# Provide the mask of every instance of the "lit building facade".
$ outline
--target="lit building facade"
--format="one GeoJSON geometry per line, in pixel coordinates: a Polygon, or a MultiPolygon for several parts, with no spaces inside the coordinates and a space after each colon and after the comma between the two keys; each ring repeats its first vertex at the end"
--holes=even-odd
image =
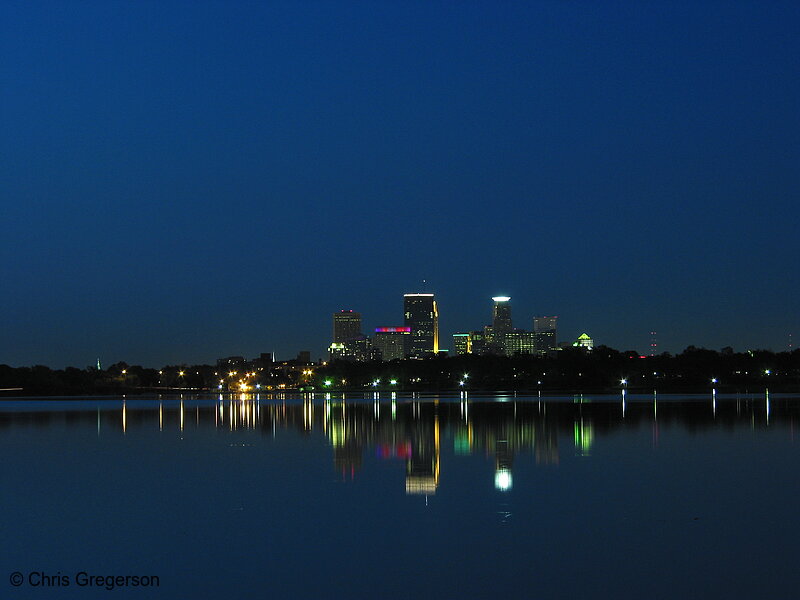
{"type": "Polygon", "coordinates": [[[536,351],[541,354],[545,354],[558,349],[557,336],[557,316],[538,316],[533,319],[534,332],[536,337],[536,351]]]}
{"type": "Polygon", "coordinates": [[[354,338],[361,336],[361,314],[350,310],[341,310],[333,314],[333,334],[332,341],[335,343],[342,343],[354,338]]]}
{"type": "Polygon", "coordinates": [[[494,304],[493,309],[492,328],[494,335],[501,335],[512,331],[513,327],[511,314],[510,297],[504,296],[497,296],[492,298],[494,304]]]}
{"type": "Polygon", "coordinates": [[[472,354],[472,344],[471,335],[468,333],[457,333],[453,335],[453,345],[455,354],[457,355],[472,354]]]}
{"type": "Polygon", "coordinates": [[[408,355],[414,358],[419,358],[439,351],[438,309],[434,294],[422,293],[404,295],[404,325],[410,328],[410,341],[407,351],[408,355]]]}
{"type": "Polygon", "coordinates": [[[516,330],[514,331],[505,333],[503,337],[503,348],[506,356],[513,356],[519,354],[533,354],[536,352],[535,335],[532,331],[516,330]]]}
{"type": "Polygon", "coordinates": [[[573,344],[573,347],[577,347],[585,350],[590,351],[593,349],[594,343],[593,339],[586,333],[582,333],[576,340],[573,344]]]}
{"type": "Polygon", "coordinates": [[[338,360],[343,360],[357,362],[363,362],[371,360],[372,356],[371,352],[372,348],[372,344],[370,338],[362,335],[349,339],[344,342],[333,342],[328,348],[331,361],[338,360]]]}
{"type": "Polygon", "coordinates": [[[373,341],[373,350],[379,352],[381,360],[388,361],[405,358],[411,334],[411,327],[379,327],[375,329],[373,341]]]}

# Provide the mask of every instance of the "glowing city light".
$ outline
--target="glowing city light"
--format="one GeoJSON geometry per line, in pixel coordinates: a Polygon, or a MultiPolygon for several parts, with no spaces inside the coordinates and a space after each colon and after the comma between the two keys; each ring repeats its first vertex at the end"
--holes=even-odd
{"type": "Polygon", "coordinates": [[[513,481],[511,472],[508,469],[502,468],[495,472],[495,478],[494,480],[495,488],[500,491],[505,492],[511,489],[513,485],[513,481]]]}

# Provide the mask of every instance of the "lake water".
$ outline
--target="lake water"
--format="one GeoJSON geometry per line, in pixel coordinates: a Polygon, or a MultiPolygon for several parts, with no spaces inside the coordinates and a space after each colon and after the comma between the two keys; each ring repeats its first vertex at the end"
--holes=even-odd
{"type": "Polygon", "coordinates": [[[516,397],[512,395],[415,397],[399,396],[242,396],[215,398],[8,400],[0,401],[0,451],[2,455],[0,598],[123,597],[152,598],[793,598],[800,594],[800,449],[795,430],[800,420],[800,397],[762,392],[741,395],[516,397]]]}

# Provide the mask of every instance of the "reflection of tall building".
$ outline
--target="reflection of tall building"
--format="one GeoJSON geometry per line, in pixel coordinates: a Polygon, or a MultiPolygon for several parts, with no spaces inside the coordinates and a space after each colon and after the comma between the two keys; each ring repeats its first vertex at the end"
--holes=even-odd
{"type": "Polygon", "coordinates": [[[558,350],[557,339],[557,316],[538,316],[533,319],[534,332],[536,340],[536,350],[541,354],[545,354],[550,351],[558,350]]]}
{"type": "Polygon", "coordinates": [[[373,340],[373,349],[379,351],[381,360],[385,361],[389,361],[397,359],[402,359],[406,356],[407,352],[408,341],[411,335],[411,327],[379,327],[375,329],[375,334],[373,340]]]}
{"type": "Polygon", "coordinates": [[[406,463],[406,493],[432,495],[436,492],[439,482],[440,437],[439,426],[439,417],[435,414],[432,427],[425,421],[415,421],[412,433],[412,452],[406,463]]]}
{"type": "Polygon", "coordinates": [[[495,488],[501,491],[507,491],[511,489],[513,484],[512,474],[513,454],[513,450],[509,448],[508,439],[496,440],[495,449],[495,488]]]}
{"type": "Polygon", "coordinates": [[[593,426],[591,421],[586,421],[582,418],[574,422],[574,441],[576,453],[581,456],[589,456],[593,442],[594,435],[593,426]]]}
{"type": "Polygon", "coordinates": [[[361,335],[361,314],[350,310],[342,310],[333,314],[333,336],[332,341],[338,343],[342,343],[361,335]]]}
{"type": "Polygon", "coordinates": [[[439,349],[438,310],[434,294],[424,293],[404,294],[404,310],[405,326],[411,328],[411,338],[408,353],[411,357],[419,358],[431,353],[437,353],[439,349]]]}

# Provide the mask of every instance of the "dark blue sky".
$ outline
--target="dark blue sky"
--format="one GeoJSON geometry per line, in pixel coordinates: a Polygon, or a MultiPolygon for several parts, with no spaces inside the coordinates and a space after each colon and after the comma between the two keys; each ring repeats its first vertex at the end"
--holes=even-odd
{"type": "Polygon", "coordinates": [[[440,300],[442,334],[478,328],[490,320],[491,295],[511,295],[516,326],[530,329],[533,314],[559,314],[562,340],[587,330],[598,343],[645,352],[655,328],[661,349],[678,352],[686,346],[786,349],[789,333],[800,339],[797,225],[800,215],[800,5],[796,2],[165,2],[102,2],[3,2],[0,6],[0,184],[2,190],[0,363],[86,366],[97,359],[145,364],[212,361],[219,356],[275,351],[284,359],[305,348],[319,358],[330,340],[331,313],[343,307],[362,311],[367,327],[402,323],[402,293],[421,290],[423,277],[440,300]]]}

